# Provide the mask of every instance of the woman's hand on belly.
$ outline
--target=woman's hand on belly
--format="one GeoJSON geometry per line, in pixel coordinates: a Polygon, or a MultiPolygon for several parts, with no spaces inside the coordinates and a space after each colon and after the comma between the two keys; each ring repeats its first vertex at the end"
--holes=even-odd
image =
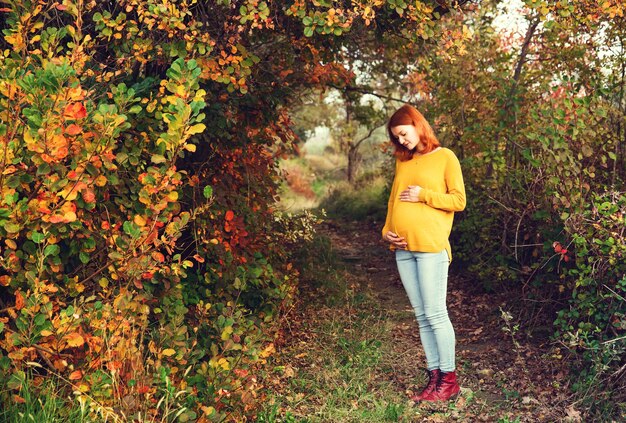
{"type": "Polygon", "coordinates": [[[402,237],[391,231],[387,231],[382,238],[386,241],[392,244],[396,247],[400,249],[406,249],[407,245],[407,243],[404,239],[404,237],[402,237]]]}
{"type": "Polygon", "coordinates": [[[422,189],[420,186],[414,185],[409,185],[406,189],[401,192],[399,197],[400,201],[411,202],[415,202],[413,203],[419,202],[419,194],[422,189]]]}

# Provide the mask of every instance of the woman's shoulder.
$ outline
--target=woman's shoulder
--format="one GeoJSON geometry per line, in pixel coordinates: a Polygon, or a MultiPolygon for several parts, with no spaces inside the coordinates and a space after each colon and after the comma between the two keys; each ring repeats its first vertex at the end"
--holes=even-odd
{"type": "Polygon", "coordinates": [[[441,149],[443,153],[447,158],[451,158],[455,160],[459,160],[454,152],[454,151],[446,147],[441,147],[441,149]]]}

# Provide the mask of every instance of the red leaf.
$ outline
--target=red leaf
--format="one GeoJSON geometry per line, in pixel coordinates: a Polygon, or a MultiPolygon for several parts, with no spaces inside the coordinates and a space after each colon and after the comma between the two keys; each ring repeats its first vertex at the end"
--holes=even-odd
{"type": "Polygon", "coordinates": [[[71,119],[81,119],[87,117],[87,112],[85,107],[82,103],[78,102],[76,103],[68,104],[65,108],[64,113],[64,117],[71,119]]]}
{"type": "Polygon", "coordinates": [[[225,220],[227,221],[231,221],[234,217],[234,212],[232,210],[228,210],[225,215],[225,220]]]}

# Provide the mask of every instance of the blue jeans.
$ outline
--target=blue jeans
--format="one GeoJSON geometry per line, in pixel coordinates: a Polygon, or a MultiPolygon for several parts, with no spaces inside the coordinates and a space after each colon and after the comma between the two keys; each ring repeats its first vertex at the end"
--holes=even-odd
{"type": "Polygon", "coordinates": [[[446,305],[447,279],[449,262],[447,252],[444,250],[439,253],[414,252],[403,250],[396,250],[396,260],[400,277],[416,316],[419,325],[420,337],[426,356],[428,370],[439,369],[444,372],[455,371],[455,333],[449,317],[446,305]]]}

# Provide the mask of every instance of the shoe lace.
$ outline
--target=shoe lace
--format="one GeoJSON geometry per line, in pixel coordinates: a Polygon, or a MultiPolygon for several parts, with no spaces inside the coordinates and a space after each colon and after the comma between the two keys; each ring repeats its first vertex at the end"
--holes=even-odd
{"type": "Polygon", "coordinates": [[[435,391],[440,392],[444,383],[444,377],[445,373],[441,372],[438,379],[437,379],[435,387],[435,391]]]}

